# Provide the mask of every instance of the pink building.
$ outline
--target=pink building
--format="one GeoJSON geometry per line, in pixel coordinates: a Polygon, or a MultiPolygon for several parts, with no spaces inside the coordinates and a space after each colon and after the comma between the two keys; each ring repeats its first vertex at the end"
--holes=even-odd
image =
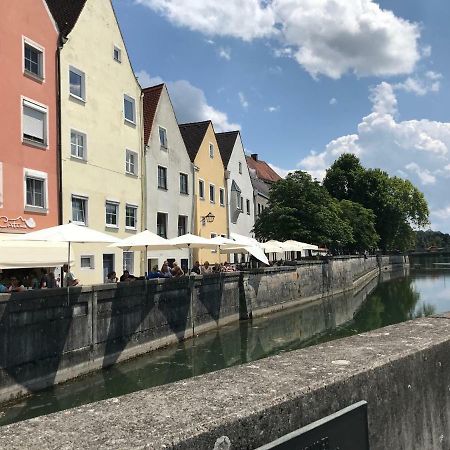
{"type": "Polygon", "coordinates": [[[0,233],[28,232],[58,224],[59,210],[59,198],[57,134],[57,62],[58,30],[44,0],[20,0],[20,2],[4,1],[0,3],[0,58],[3,70],[0,79],[0,90],[2,101],[2,119],[0,124],[0,233]]]}

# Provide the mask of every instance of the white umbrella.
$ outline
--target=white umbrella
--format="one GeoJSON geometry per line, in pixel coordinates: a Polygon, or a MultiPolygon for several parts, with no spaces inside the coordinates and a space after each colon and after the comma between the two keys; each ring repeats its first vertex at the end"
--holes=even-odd
{"type": "Polygon", "coordinates": [[[260,244],[256,239],[246,236],[235,233],[230,233],[230,236],[232,240],[233,240],[240,245],[260,246],[260,244]]]}
{"type": "Polygon", "coordinates": [[[271,240],[260,244],[260,246],[264,249],[265,253],[280,253],[285,251],[283,247],[281,242],[275,240],[271,240]]]}
{"type": "Polygon", "coordinates": [[[114,243],[120,240],[114,237],[87,227],[69,223],[32,232],[27,234],[21,235],[16,239],[22,241],[35,241],[58,242],[64,242],[68,243],[68,264],[70,267],[70,252],[72,243],[114,243]]]}
{"type": "Polygon", "coordinates": [[[175,246],[165,239],[156,234],[149,231],[148,229],[144,231],[124,239],[114,244],[110,245],[110,247],[116,247],[124,249],[131,249],[141,251],[145,251],[145,266],[147,269],[148,261],[148,249],[153,250],[169,250],[174,248],[175,246]]]}
{"type": "Polygon", "coordinates": [[[167,241],[179,248],[189,248],[189,271],[192,266],[192,261],[191,248],[217,249],[217,244],[212,242],[208,239],[195,235],[189,233],[184,235],[173,238],[167,241]]]}

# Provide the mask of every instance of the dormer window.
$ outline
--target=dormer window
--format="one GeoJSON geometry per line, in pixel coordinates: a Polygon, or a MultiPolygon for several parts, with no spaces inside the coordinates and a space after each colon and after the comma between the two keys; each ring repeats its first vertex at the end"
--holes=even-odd
{"type": "Polygon", "coordinates": [[[159,127],[159,132],[160,144],[162,148],[167,149],[168,144],[167,139],[167,132],[165,128],[161,127],[159,127]]]}

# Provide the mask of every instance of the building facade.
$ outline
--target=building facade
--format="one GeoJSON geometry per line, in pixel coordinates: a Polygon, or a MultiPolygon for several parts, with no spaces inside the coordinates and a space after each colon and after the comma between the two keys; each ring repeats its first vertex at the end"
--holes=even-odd
{"type": "MultiPolygon", "coordinates": [[[[165,84],[143,89],[144,97],[143,101],[144,111],[144,132],[146,172],[146,223],[147,229],[163,237],[168,239],[192,232],[194,179],[193,174],[193,164],[190,159],[176,119],[175,113],[165,84]]],[[[171,262],[175,260],[182,268],[187,270],[188,266],[189,253],[187,249],[149,252],[149,260],[147,266],[150,270],[155,264],[160,268],[165,260],[171,262]]]]}
{"type": "MultiPolygon", "coordinates": [[[[192,230],[196,234],[202,237],[209,238],[220,236],[228,237],[227,199],[225,171],[213,126],[211,121],[179,125],[190,158],[194,165],[194,206],[192,230]]],[[[224,261],[226,257],[210,250],[203,249],[194,251],[194,260],[198,260],[202,263],[206,261],[212,263],[224,261]]]]}
{"type": "Polygon", "coordinates": [[[22,0],[19,7],[16,2],[2,2],[0,8],[0,58],[4,65],[0,79],[0,89],[2,93],[3,115],[0,137],[0,233],[24,233],[57,225],[59,220],[59,197],[57,139],[57,98],[56,57],[58,45],[58,30],[44,0],[22,0]]]}
{"type": "MultiPolygon", "coordinates": [[[[62,6],[59,0],[46,0],[61,30],[60,71],[62,214],[62,223],[75,222],[122,239],[142,230],[142,178],[141,173],[143,138],[141,96],[141,90],[132,69],[111,1],[85,0],[75,0],[62,6]]],[[[75,262],[72,270],[83,285],[104,282],[108,272],[116,271],[119,276],[124,268],[137,275],[141,273],[141,252],[127,252],[100,244],[75,244],[74,249],[75,262]]]]}
{"type": "Polygon", "coordinates": [[[249,237],[254,237],[253,231],[254,225],[254,211],[253,188],[243,146],[241,135],[239,131],[231,131],[233,132],[217,133],[216,136],[225,168],[228,172],[228,176],[226,181],[228,198],[228,207],[229,229],[230,233],[235,233],[249,237]]]}

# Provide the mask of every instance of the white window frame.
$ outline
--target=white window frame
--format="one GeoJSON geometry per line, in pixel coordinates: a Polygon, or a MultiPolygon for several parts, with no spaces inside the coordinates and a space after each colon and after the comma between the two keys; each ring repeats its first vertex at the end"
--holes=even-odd
{"type": "Polygon", "coordinates": [[[179,221],[180,217],[183,217],[185,220],[185,233],[189,233],[189,217],[188,215],[180,214],[178,215],[177,228],[177,236],[180,236],[179,229],[179,221]]]}
{"type": "Polygon", "coordinates": [[[168,168],[162,165],[157,165],[157,172],[156,176],[157,180],[157,187],[159,190],[168,191],[169,182],[168,181],[168,168]],[[165,169],[165,187],[161,186],[160,187],[159,178],[159,170],[160,168],[165,169]]]}
{"type": "Polygon", "coordinates": [[[160,148],[164,150],[167,150],[168,148],[168,143],[167,130],[165,127],[159,126],[158,127],[158,133],[160,144],[160,148]],[[165,140],[165,146],[161,141],[161,130],[165,131],[164,132],[165,140]]]}
{"type": "Polygon", "coordinates": [[[72,222],[78,225],[87,226],[88,226],[88,222],[89,218],[88,211],[89,199],[87,196],[83,195],[76,194],[72,194],[71,197],[71,212],[72,222]],[[85,207],[85,222],[77,221],[73,220],[73,208],[72,201],[74,198],[77,199],[84,201],[85,207]]]}
{"type": "Polygon", "coordinates": [[[238,162],[238,168],[239,174],[242,174],[242,162],[238,162]]]}
{"type": "Polygon", "coordinates": [[[125,170],[126,174],[131,175],[138,176],[139,158],[139,157],[138,153],[132,150],[128,149],[126,149],[126,151],[125,170]],[[127,166],[129,165],[128,162],[128,156],[131,156],[129,155],[133,155],[135,159],[134,166],[134,170],[133,172],[128,170],[127,166]]]}
{"type": "Polygon", "coordinates": [[[210,142],[209,145],[209,156],[212,160],[214,157],[215,152],[214,148],[214,144],[210,142]]]}
{"type": "Polygon", "coordinates": [[[123,99],[123,114],[125,123],[136,125],[136,102],[134,98],[126,94],[124,94],[123,99]],[[125,100],[126,100],[132,103],[133,107],[133,120],[131,120],[126,117],[125,100]]]}
{"type": "Polygon", "coordinates": [[[84,72],[72,66],[69,66],[69,77],[68,81],[69,87],[69,96],[79,101],[86,102],[86,77],[84,72]],[[81,97],[71,92],[70,79],[70,72],[72,72],[80,76],[81,78],[81,97]]]}
{"type": "Polygon", "coordinates": [[[27,37],[22,35],[22,70],[23,74],[32,78],[38,81],[43,82],[45,79],[45,48],[27,37]],[[25,69],[25,47],[26,45],[33,48],[39,52],[40,52],[40,56],[39,61],[40,70],[38,75],[25,69]]]}
{"type": "Polygon", "coordinates": [[[74,129],[70,129],[70,156],[71,158],[83,161],[87,161],[87,134],[78,130],[74,129]],[[83,137],[83,143],[84,141],[83,150],[83,156],[81,157],[73,154],[72,151],[72,133],[74,133],[83,137]]]}
{"type": "Polygon", "coordinates": [[[105,202],[105,227],[110,228],[118,229],[119,227],[120,212],[119,210],[120,204],[118,201],[114,200],[108,200],[108,198],[105,202]],[[116,224],[108,224],[107,221],[107,212],[106,208],[108,204],[110,205],[114,205],[116,209],[116,224]]]}
{"type": "Polygon", "coordinates": [[[80,258],[80,270],[94,270],[95,268],[95,256],[93,255],[81,255],[80,258]],[[89,258],[90,262],[90,263],[89,267],[83,267],[82,264],[82,259],[84,258],[89,258]]]}
{"type": "Polygon", "coordinates": [[[45,149],[49,149],[49,110],[48,106],[22,95],[20,99],[21,103],[21,142],[24,144],[33,146],[45,149]],[[24,108],[25,106],[45,114],[44,137],[44,143],[39,143],[41,142],[31,140],[24,137],[24,108]]]}
{"type": "Polygon", "coordinates": [[[185,195],[189,195],[189,176],[187,173],[181,172],[179,174],[179,180],[180,194],[185,195]],[[182,192],[181,189],[181,177],[182,175],[186,177],[186,192],[182,192]]]}
{"type": "Polygon", "coordinates": [[[31,169],[25,168],[23,169],[24,197],[24,211],[31,212],[48,213],[48,174],[45,172],[38,171],[31,169]],[[27,205],[27,186],[26,184],[27,178],[37,179],[44,182],[44,191],[43,193],[44,197],[44,205],[43,207],[31,205],[27,205]]]}
{"type": "Polygon", "coordinates": [[[129,251],[123,251],[122,256],[122,265],[123,271],[128,270],[130,274],[134,274],[134,251],[133,251],[127,250],[129,251]],[[131,269],[125,265],[125,254],[131,255],[131,265],[132,265],[131,269]]]}
{"type": "Polygon", "coordinates": [[[158,230],[158,214],[166,215],[165,216],[166,220],[165,221],[165,229],[166,233],[164,234],[167,235],[163,238],[169,238],[169,213],[164,211],[157,211],[156,224],[156,233],[159,237],[158,230]]]}
{"type": "Polygon", "coordinates": [[[204,179],[198,179],[198,196],[200,200],[205,200],[205,186],[206,184],[204,179]],[[200,183],[202,183],[203,189],[203,196],[200,195],[200,183]]]}
{"type": "Polygon", "coordinates": [[[219,200],[220,206],[224,207],[225,205],[225,190],[222,186],[220,189],[219,187],[219,200]],[[222,203],[221,198],[222,197],[223,201],[222,203]],[[222,192],[222,196],[221,195],[222,192]]]}
{"type": "Polygon", "coordinates": [[[114,45],[113,48],[113,60],[117,62],[117,63],[121,63],[122,61],[122,49],[116,45],[114,45]],[[116,50],[118,54],[118,58],[115,57],[115,56],[116,50]]]}
{"type": "Polygon", "coordinates": [[[251,213],[251,204],[250,199],[246,199],[246,212],[249,216],[251,213]]]}
{"type": "Polygon", "coordinates": [[[137,230],[138,222],[138,213],[137,215],[138,210],[138,206],[134,204],[126,203],[125,208],[125,229],[130,230],[137,230]],[[134,209],[135,213],[135,227],[127,226],[127,208],[131,208],[134,209]]]}
{"type": "Polygon", "coordinates": [[[216,203],[215,198],[216,191],[215,186],[213,183],[209,183],[209,197],[211,205],[216,203]],[[213,198],[211,198],[211,188],[213,188],[213,198]]]}

